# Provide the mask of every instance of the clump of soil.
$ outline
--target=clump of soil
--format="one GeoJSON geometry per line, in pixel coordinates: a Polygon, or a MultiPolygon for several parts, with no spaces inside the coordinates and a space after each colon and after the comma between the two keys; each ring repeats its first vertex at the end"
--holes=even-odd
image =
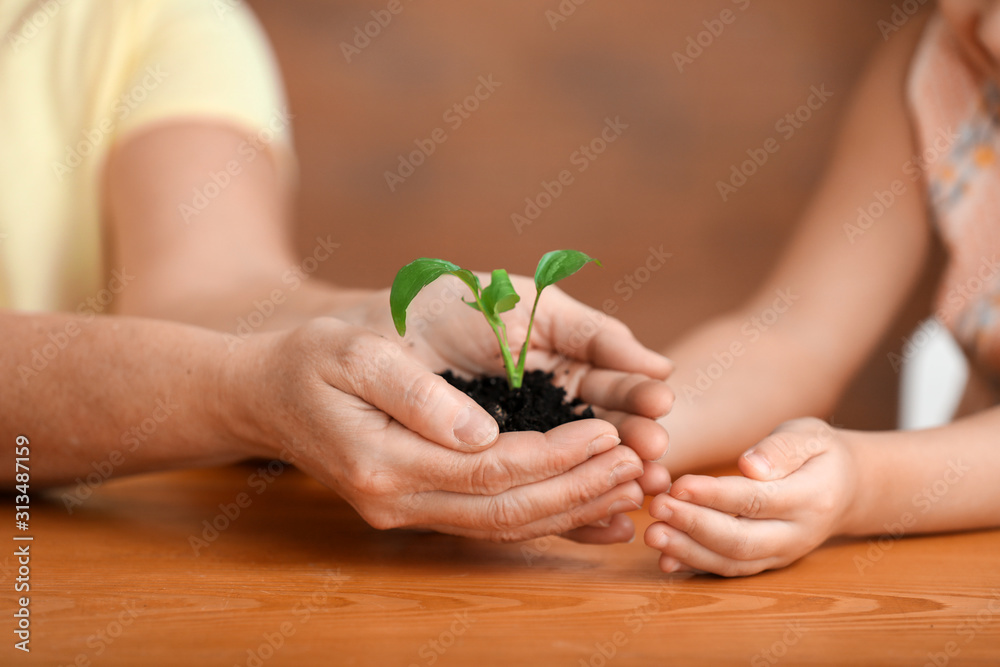
{"type": "Polygon", "coordinates": [[[496,419],[501,433],[515,431],[536,431],[545,432],[562,424],[582,419],[594,418],[592,407],[586,406],[578,397],[567,402],[565,389],[552,385],[554,374],[535,370],[525,372],[520,389],[510,390],[506,377],[488,377],[465,380],[446,370],[442,375],[451,385],[466,393],[496,419]]]}

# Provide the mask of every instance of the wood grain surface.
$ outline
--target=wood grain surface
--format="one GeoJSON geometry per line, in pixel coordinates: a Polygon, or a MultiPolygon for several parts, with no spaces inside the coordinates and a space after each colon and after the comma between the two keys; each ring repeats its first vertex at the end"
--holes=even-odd
{"type": "MultiPolygon", "coordinates": [[[[379,532],[367,526],[345,502],[295,469],[271,462],[212,470],[165,473],[107,483],[69,513],[59,492],[32,508],[32,652],[27,656],[13,649],[11,639],[0,649],[0,665],[363,665],[380,666],[581,665],[790,664],[998,664],[1000,652],[1000,531],[829,544],[789,568],[744,579],[661,575],[653,552],[640,543],[600,548],[550,537],[523,544],[501,545],[412,531],[379,532]]],[[[13,608],[11,556],[2,562],[4,610],[13,608]]],[[[636,511],[640,533],[649,520],[636,511]]]]}

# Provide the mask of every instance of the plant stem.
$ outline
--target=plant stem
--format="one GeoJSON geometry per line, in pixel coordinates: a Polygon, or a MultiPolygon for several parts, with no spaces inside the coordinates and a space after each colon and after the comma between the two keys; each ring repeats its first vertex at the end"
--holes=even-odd
{"type": "MultiPolygon", "coordinates": [[[[471,290],[476,303],[479,307],[480,312],[484,314],[499,344],[501,355],[503,359],[509,387],[513,390],[521,387],[523,376],[523,360],[521,364],[522,370],[520,374],[516,374],[516,369],[506,336],[506,329],[502,320],[492,318],[487,315],[479,294],[475,290],[471,290]]],[[[534,315],[534,308],[532,314],[532,319],[534,315]]],[[[530,333],[530,321],[529,323],[529,335],[530,333]]]]}
{"type": "Polygon", "coordinates": [[[519,389],[522,383],[522,377],[517,375],[513,358],[506,340],[506,335],[505,326],[501,323],[504,335],[501,336],[500,329],[491,322],[490,324],[500,344],[500,348],[505,368],[507,374],[508,384],[511,389],[519,389]]]}
{"type": "Polygon", "coordinates": [[[524,343],[521,349],[515,373],[516,375],[517,384],[515,388],[520,387],[523,381],[523,377],[526,358],[526,353],[528,349],[533,323],[541,292],[541,289],[537,289],[536,296],[533,305],[526,334],[524,343]]]}

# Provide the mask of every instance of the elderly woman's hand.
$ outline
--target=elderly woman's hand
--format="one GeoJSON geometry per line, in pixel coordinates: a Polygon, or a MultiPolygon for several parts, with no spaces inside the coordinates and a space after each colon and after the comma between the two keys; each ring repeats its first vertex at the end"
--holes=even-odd
{"type": "MultiPolygon", "coordinates": [[[[509,433],[497,436],[496,423],[475,403],[406,353],[398,342],[333,318],[320,318],[295,330],[251,336],[228,360],[223,383],[226,401],[234,409],[228,420],[236,437],[257,445],[258,454],[277,456],[291,451],[297,465],[338,492],[372,525],[378,528],[418,527],[498,541],[514,541],[577,530],[573,536],[597,543],[631,539],[634,530],[628,518],[614,515],[639,507],[644,496],[637,481],[643,474],[642,460],[632,447],[621,445],[614,424],[598,419],[570,423],[545,433],[509,433]]],[[[622,410],[645,408],[658,413],[668,397],[655,383],[622,373],[618,379],[609,370],[604,384],[570,364],[571,376],[582,395],[605,405],[624,432],[666,441],[651,417],[628,417],[622,410]]],[[[610,341],[592,341],[581,352],[611,361],[631,350],[609,349],[610,341]]]]}

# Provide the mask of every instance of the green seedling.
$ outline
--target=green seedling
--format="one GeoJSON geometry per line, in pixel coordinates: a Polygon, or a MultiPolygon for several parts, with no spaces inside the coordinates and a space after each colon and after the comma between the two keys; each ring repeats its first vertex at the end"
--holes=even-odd
{"type": "Polygon", "coordinates": [[[505,325],[498,315],[514,308],[520,299],[511,282],[507,271],[503,269],[493,270],[489,286],[483,288],[475,274],[448,261],[430,258],[420,258],[401,268],[394,279],[390,295],[390,305],[394,325],[400,336],[405,335],[407,310],[411,302],[423,288],[445,274],[455,275],[470,288],[474,301],[466,303],[483,314],[498,341],[510,388],[517,389],[522,385],[526,355],[539,298],[544,288],[574,274],[591,261],[600,266],[599,261],[577,250],[557,250],[546,253],[539,261],[534,278],[536,293],[524,342],[516,363],[511,352],[505,325]]]}

